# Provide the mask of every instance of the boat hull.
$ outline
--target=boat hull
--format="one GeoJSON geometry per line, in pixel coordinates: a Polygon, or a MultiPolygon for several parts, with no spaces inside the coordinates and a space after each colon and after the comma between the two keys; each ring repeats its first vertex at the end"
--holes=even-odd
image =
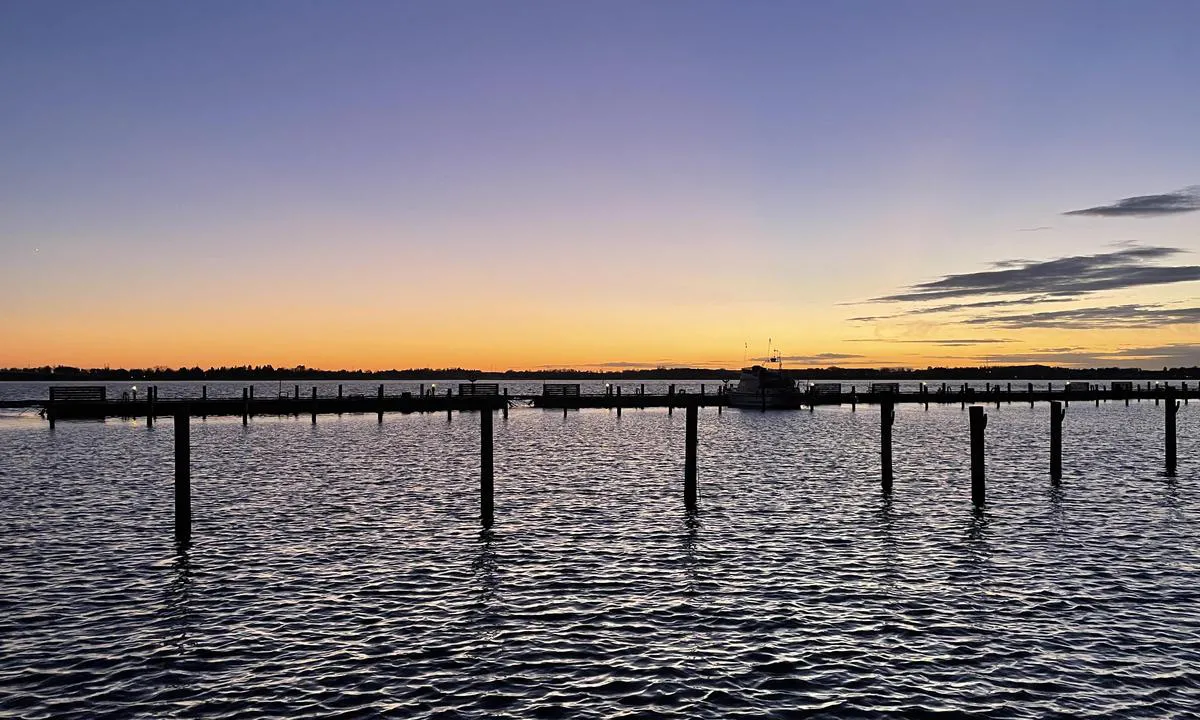
{"type": "Polygon", "coordinates": [[[804,395],[796,390],[788,391],[773,389],[768,389],[763,392],[739,392],[735,390],[727,393],[729,407],[760,409],[764,407],[771,409],[797,409],[804,405],[804,395]]]}

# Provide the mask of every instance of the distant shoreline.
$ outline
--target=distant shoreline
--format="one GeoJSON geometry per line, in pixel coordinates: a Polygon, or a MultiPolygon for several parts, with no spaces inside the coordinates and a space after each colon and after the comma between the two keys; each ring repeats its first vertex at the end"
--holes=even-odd
{"type": "MultiPolygon", "coordinates": [[[[183,381],[308,380],[511,380],[566,379],[593,380],[617,379],[626,380],[732,380],[738,377],[740,371],[732,369],[679,368],[630,369],[602,371],[563,369],[485,371],[462,368],[418,368],[399,370],[323,370],[303,367],[279,368],[268,366],[201,368],[86,369],[60,366],[54,367],[0,369],[0,382],[177,380],[183,381]]],[[[1071,368],[1041,365],[1018,366],[899,368],[784,368],[784,374],[799,379],[977,380],[982,379],[1025,380],[1066,379],[1200,379],[1200,367],[1182,367],[1147,370],[1136,368],[1071,368]]]]}

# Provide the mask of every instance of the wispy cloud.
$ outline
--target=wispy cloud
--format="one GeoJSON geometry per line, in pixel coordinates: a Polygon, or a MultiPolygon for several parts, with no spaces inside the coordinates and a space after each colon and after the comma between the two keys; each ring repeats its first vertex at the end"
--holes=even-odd
{"type": "Polygon", "coordinates": [[[866,357],[859,354],[835,353],[821,353],[813,355],[794,355],[784,356],[780,358],[760,357],[750,358],[756,362],[769,362],[775,360],[781,360],[785,362],[814,365],[827,364],[833,362],[860,359],[866,357]]]}
{"type": "Polygon", "coordinates": [[[961,324],[1010,329],[1027,329],[1031,328],[1085,330],[1123,328],[1149,328],[1165,325],[1200,323],[1200,307],[1173,308],[1156,305],[1127,304],[1115,306],[1091,307],[1066,310],[1018,314],[990,315],[962,320],[961,324]]]}
{"type": "MultiPolygon", "coordinates": [[[[996,301],[1000,304],[1036,303],[1077,298],[1096,292],[1200,280],[1200,265],[1161,266],[1149,264],[1185,252],[1180,248],[1132,245],[1112,252],[1074,256],[1044,261],[1006,261],[993,264],[993,269],[979,272],[947,275],[934,280],[910,286],[906,292],[873,298],[871,302],[922,302],[984,295],[1024,295],[1023,299],[996,301]]],[[[986,307],[974,304],[943,306],[954,309],[986,307]]],[[[858,320],[883,319],[887,316],[874,316],[858,320]]]]}
{"type": "Polygon", "coordinates": [[[1063,215],[1111,217],[1152,217],[1190,212],[1200,210],[1200,186],[1194,186],[1170,193],[1128,197],[1111,204],[1064,212],[1063,215]]]}
{"type": "Polygon", "coordinates": [[[990,355],[986,358],[989,362],[1005,364],[1060,364],[1094,367],[1128,366],[1132,365],[1145,367],[1180,366],[1192,367],[1200,366],[1200,344],[1182,343],[1156,346],[1125,348],[1113,351],[1088,352],[1080,348],[1050,348],[1004,355],[990,355]]]}
{"type": "Polygon", "coordinates": [[[1038,232],[1051,230],[1054,229],[1050,226],[1037,226],[1035,227],[1019,228],[1017,232],[1038,232]]]}
{"type": "Polygon", "coordinates": [[[979,345],[1007,343],[1014,342],[1009,339],[896,339],[874,338],[847,339],[845,342],[897,343],[926,344],[947,347],[967,347],[979,345]]]}

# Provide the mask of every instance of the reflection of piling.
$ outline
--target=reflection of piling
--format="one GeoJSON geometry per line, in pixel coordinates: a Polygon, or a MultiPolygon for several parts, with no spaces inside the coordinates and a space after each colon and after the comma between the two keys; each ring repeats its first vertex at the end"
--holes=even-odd
{"type": "Polygon", "coordinates": [[[895,418],[894,403],[891,397],[885,397],[881,402],[880,414],[881,418],[881,463],[882,489],[885,494],[891,494],[893,485],[892,442],[892,428],[895,418]]]}
{"type": "Polygon", "coordinates": [[[1179,405],[1179,401],[1175,399],[1174,390],[1169,387],[1166,390],[1166,433],[1165,440],[1166,462],[1166,474],[1173,477],[1176,473],[1176,422],[1179,405]]]}
{"type": "Polygon", "coordinates": [[[174,529],[176,541],[182,544],[189,542],[191,534],[191,498],[190,475],[190,411],[185,405],[174,416],[175,469],[174,490],[174,507],[175,517],[174,529]]]}
{"type": "Polygon", "coordinates": [[[1057,482],[1062,478],[1062,426],[1065,415],[1065,410],[1060,402],[1053,400],[1050,404],[1051,408],[1050,443],[1050,473],[1052,481],[1057,482]]]}
{"type": "Polygon", "coordinates": [[[987,419],[983,406],[976,405],[969,408],[971,451],[972,502],[977,506],[982,506],[985,501],[984,435],[987,419]]]}
{"type": "Polygon", "coordinates": [[[480,482],[480,517],[482,525],[486,528],[492,527],[494,516],[494,486],[493,463],[493,421],[491,408],[482,408],[480,414],[481,419],[480,430],[481,443],[480,448],[481,467],[480,482]]]}
{"type": "Polygon", "coordinates": [[[698,410],[697,403],[688,403],[686,410],[684,499],[685,507],[688,512],[694,512],[698,509],[697,472],[697,440],[698,410]]]}

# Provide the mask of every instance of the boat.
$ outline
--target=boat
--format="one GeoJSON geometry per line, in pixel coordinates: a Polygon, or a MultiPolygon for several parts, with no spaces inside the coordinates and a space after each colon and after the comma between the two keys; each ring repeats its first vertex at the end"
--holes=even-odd
{"type": "Polygon", "coordinates": [[[727,393],[729,407],[752,408],[780,408],[795,409],[801,407],[806,396],[797,386],[795,381],[785,376],[781,370],[773,370],[761,365],[754,366],[742,369],[738,384],[727,393]]]}

